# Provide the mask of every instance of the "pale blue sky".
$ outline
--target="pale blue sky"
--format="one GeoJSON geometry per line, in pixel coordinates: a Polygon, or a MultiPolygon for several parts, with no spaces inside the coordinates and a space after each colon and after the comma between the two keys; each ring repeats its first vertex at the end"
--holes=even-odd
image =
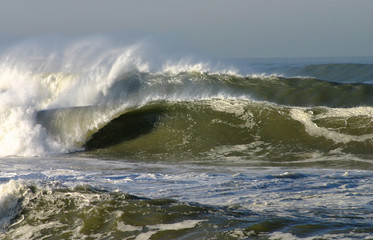
{"type": "Polygon", "coordinates": [[[56,34],[71,36],[82,36],[98,34],[132,34],[164,36],[181,40],[192,46],[197,50],[215,57],[291,57],[354,56],[373,56],[373,1],[367,0],[186,0],[35,0],[2,0],[0,10],[0,37],[11,36],[25,38],[43,35],[56,34]]]}

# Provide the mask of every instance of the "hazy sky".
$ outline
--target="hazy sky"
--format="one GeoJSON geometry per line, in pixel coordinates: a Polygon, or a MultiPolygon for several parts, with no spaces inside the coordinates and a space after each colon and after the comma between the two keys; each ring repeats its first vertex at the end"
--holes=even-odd
{"type": "Polygon", "coordinates": [[[82,36],[96,34],[126,34],[141,33],[145,35],[168,36],[185,41],[196,49],[216,57],[295,57],[334,56],[373,56],[373,1],[367,0],[131,0],[0,0],[0,37],[13,36],[24,38],[43,35],[56,34],[71,36],[82,36]]]}

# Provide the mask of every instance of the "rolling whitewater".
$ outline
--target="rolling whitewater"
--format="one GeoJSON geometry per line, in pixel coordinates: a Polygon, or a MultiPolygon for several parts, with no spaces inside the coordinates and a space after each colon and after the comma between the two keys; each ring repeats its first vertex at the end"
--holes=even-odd
{"type": "Polygon", "coordinates": [[[146,40],[122,46],[102,38],[91,38],[46,45],[42,40],[28,41],[2,48],[0,58],[0,239],[358,239],[373,239],[373,58],[232,59],[204,60],[189,56],[171,57],[146,40]]]}

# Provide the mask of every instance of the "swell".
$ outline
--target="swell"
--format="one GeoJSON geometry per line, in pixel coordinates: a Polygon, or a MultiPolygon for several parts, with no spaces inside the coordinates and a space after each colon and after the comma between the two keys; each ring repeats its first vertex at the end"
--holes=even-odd
{"type": "Polygon", "coordinates": [[[351,63],[331,63],[329,64],[313,64],[302,67],[296,68],[289,70],[289,74],[304,76],[311,76],[320,79],[328,81],[339,82],[343,83],[344,82],[354,83],[359,82],[373,82],[373,64],[351,63]]]}
{"type": "MultiPolygon", "coordinates": [[[[151,107],[159,102],[199,103],[204,100],[211,101],[215,99],[265,102],[285,108],[302,107],[313,108],[317,107],[342,108],[368,107],[372,105],[373,85],[365,84],[371,81],[372,64],[328,64],[310,65],[310,63],[278,62],[272,65],[271,60],[251,65],[236,59],[232,63],[211,63],[194,58],[170,56],[165,55],[160,48],[147,41],[136,42],[131,45],[116,44],[109,39],[100,37],[50,43],[42,39],[22,42],[4,51],[0,57],[0,156],[35,156],[66,153],[84,149],[104,148],[154,133],[167,118],[170,111],[176,120],[178,116],[161,103],[160,110],[150,117],[146,114],[135,117],[133,111],[142,111],[144,107],[151,107]],[[133,132],[115,140],[101,141],[108,143],[101,146],[91,143],[87,144],[88,139],[96,139],[99,131],[102,136],[113,136],[109,129],[118,129],[117,125],[134,125],[136,121],[140,122],[133,132]],[[256,67],[265,69],[263,75],[251,75],[256,67]],[[238,74],[239,71],[251,74],[243,76],[238,74]],[[297,75],[306,77],[288,77],[297,75]]],[[[313,128],[304,122],[308,131],[313,128]]],[[[326,61],[315,61],[320,64],[326,61]]],[[[202,111],[210,111],[208,107],[202,111]]]]}
{"type": "MultiPolygon", "coordinates": [[[[373,154],[373,109],[369,107],[339,108],[319,107],[293,107],[256,101],[237,99],[211,99],[194,101],[156,101],[139,108],[128,109],[114,115],[95,127],[85,131],[80,141],[75,143],[75,149],[85,150],[84,154],[128,159],[174,161],[219,161],[229,163],[233,161],[252,163],[259,161],[259,165],[272,165],[299,162],[314,161],[325,166],[332,164],[334,160],[341,159],[340,164],[354,165],[359,162],[359,167],[372,167],[370,161],[363,162],[373,154]]],[[[55,138],[68,143],[70,134],[75,132],[80,126],[84,126],[91,117],[91,122],[95,121],[94,107],[55,110],[47,112],[41,112],[38,117],[40,122],[48,129],[48,122],[51,121],[56,124],[55,118],[64,115],[59,127],[54,127],[55,138]]]]}
{"type": "Polygon", "coordinates": [[[276,74],[291,77],[297,76],[310,77],[325,81],[343,83],[372,83],[373,79],[373,63],[372,58],[366,57],[368,58],[339,58],[335,59],[331,58],[307,59],[272,59],[271,61],[267,60],[254,59],[252,60],[246,59],[231,61],[237,65],[241,72],[248,74],[257,73],[276,74]]]}
{"type": "Polygon", "coordinates": [[[270,77],[258,78],[254,77],[238,78],[232,77],[234,78],[228,80],[232,87],[237,89],[237,91],[243,91],[255,100],[266,101],[284,105],[299,106],[317,106],[340,107],[365,106],[373,104],[373,85],[360,83],[352,83],[344,84],[332,82],[327,82],[312,78],[285,78],[272,76],[270,77]]]}
{"type": "Polygon", "coordinates": [[[328,82],[312,78],[299,77],[297,78],[287,78],[276,76],[258,76],[254,75],[245,77],[233,74],[219,74],[199,72],[182,72],[177,74],[165,73],[157,73],[130,72],[122,75],[108,88],[106,94],[100,98],[100,102],[134,102],[140,105],[145,100],[188,100],[218,98],[242,98],[263,101],[267,101],[278,104],[296,106],[318,106],[339,107],[370,106],[373,102],[373,85],[361,83],[344,83],[328,82]]]}
{"type": "MultiPolygon", "coordinates": [[[[134,145],[117,148],[111,152],[121,152],[122,156],[157,157],[159,152],[160,158],[180,155],[181,158],[207,156],[218,146],[230,145],[243,147],[238,152],[249,159],[254,150],[276,146],[270,159],[281,158],[282,153],[294,148],[299,156],[303,152],[318,151],[327,152],[341,148],[344,153],[362,154],[366,156],[371,152],[370,107],[373,100],[373,85],[361,83],[339,83],[327,82],[312,78],[287,78],[276,76],[241,76],[234,74],[228,74],[191,71],[175,73],[167,72],[151,72],[127,71],[118,75],[103,86],[85,82],[76,74],[52,74],[53,81],[45,81],[50,94],[45,94],[48,102],[30,107],[26,103],[18,109],[20,113],[25,109],[27,126],[31,133],[36,132],[32,145],[40,145],[57,153],[81,150],[107,149],[124,143],[130,143],[134,145]],[[329,113],[331,109],[349,112],[352,116],[334,116],[337,120],[347,125],[334,127],[334,121],[331,116],[332,127],[323,124],[316,112],[329,113]],[[91,101],[80,101],[78,95],[74,94],[75,102],[69,98],[71,89],[75,94],[82,90],[85,94],[80,97],[91,101]],[[67,84],[61,91],[54,91],[52,85],[58,88],[60,82],[67,84]],[[55,99],[62,99],[65,107],[51,108],[60,105],[55,103],[55,99]],[[360,131],[355,126],[352,119],[363,123],[360,131]],[[152,137],[144,142],[135,143],[145,135],[152,137]],[[227,107],[225,114],[216,108],[224,105],[227,107]],[[243,132],[241,125],[250,124],[256,127],[247,127],[243,132]],[[237,112],[241,112],[248,118],[243,121],[237,112]],[[205,126],[213,126],[212,131],[206,131],[205,126]],[[362,109],[363,113],[352,113],[357,109],[362,109]],[[90,103],[87,107],[79,103],[90,103]],[[224,122],[220,117],[227,118],[224,122]],[[48,139],[44,136],[47,131],[48,139]]],[[[20,139],[23,131],[14,127],[15,122],[5,122],[3,130],[9,125],[17,130],[15,138],[20,139]]],[[[261,159],[265,157],[265,151],[259,150],[261,159]]],[[[11,103],[5,111],[13,111],[11,103]]],[[[44,74],[42,79],[49,79],[48,74],[44,74]]],[[[4,96],[8,95],[8,90],[4,89],[4,96]]],[[[21,143],[18,149],[24,149],[21,143]]],[[[291,158],[298,158],[293,153],[291,158]]]]}
{"type": "Polygon", "coordinates": [[[328,158],[346,158],[351,154],[350,158],[368,159],[373,152],[373,134],[372,117],[373,85],[358,83],[333,83],[310,78],[286,78],[275,76],[250,76],[244,77],[232,74],[219,74],[198,72],[164,73],[150,73],[133,71],[122,74],[98,99],[95,105],[52,109],[39,111],[36,115],[36,120],[53,140],[69,152],[84,151],[95,155],[100,154],[122,158],[164,160],[180,160],[197,159],[201,161],[218,159],[225,161],[232,159],[240,161],[265,161],[278,162],[328,158]]]}

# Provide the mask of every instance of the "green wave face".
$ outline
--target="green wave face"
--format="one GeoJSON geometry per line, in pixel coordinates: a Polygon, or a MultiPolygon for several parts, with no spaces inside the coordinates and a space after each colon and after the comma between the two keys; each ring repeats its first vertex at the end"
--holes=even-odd
{"type": "Polygon", "coordinates": [[[317,164],[324,166],[333,165],[337,159],[342,166],[344,161],[348,165],[355,165],[355,158],[361,166],[370,168],[371,162],[363,162],[372,154],[373,124],[372,126],[373,111],[371,107],[373,86],[359,83],[353,84],[345,84],[326,82],[311,78],[284,78],[275,76],[261,77],[243,77],[235,75],[188,72],[176,74],[131,72],[123,75],[111,86],[95,106],[61,108],[41,111],[37,112],[37,122],[44,127],[52,138],[71,152],[83,150],[84,154],[101,155],[118,158],[157,161],[186,161],[213,162],[231,164],[233,162],[258,165],[284,165],[288,164],[306,166],[317,164]]]}
{"type": "Polygon", "coordinates": [[[373,228],[372,222],[373,148],[373,59],[321,59],[223,59],[210,62],[182,56],[177,57],[161,48],[140,42],[125,46],[121,43],[110,43],[100,37],[99,41],[88,38],[61,44],[37,40],[14,46],[0,55],[0,239],[250,239],[371,239],[373,228]]]}
{"type": "MultiPolygon", "coordinates": [[[[155,102],[146,106],[123,114],[109,122],[90,136],[84,146],[86,150],[85,154],[103,155],[109,157],[143,160],[170,161],[188,161],[213,162],[225,164],[240,163],[259,165],[284,165],[288,164],[305,166],[309,165],[320,164],[327,166],[341,155],[358,156],[362,158],[368,158],[373,152],[372,140],[373,136],[372,109],[368,107],[348,108],[333,108],[319,107],[313,108],[291,107],[261,102],[256,102],[245,100],[234,100],[213,99],[190,102],[155,102]],[[313,158],[319,159],[313,163],[313,158]]],[[[354,161],[345,159],[348,164],[354,164],[354,161]]],[[[343,165],[343,161],[338,163],[343,165]]]]}

